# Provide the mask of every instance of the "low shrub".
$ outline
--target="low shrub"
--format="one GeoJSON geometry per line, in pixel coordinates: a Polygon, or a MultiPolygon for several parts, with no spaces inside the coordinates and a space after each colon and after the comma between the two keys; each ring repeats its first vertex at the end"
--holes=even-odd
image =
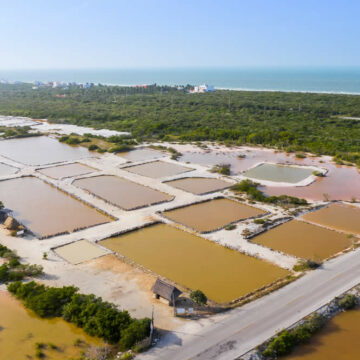
{"type": "Polygon", "coordinates": [[[355,295],[351,294],[346,294],[343,298],[338,301],[338,305],[342,308],[346,310],[353,309],[357,304],[358,303],[357,298],[355,295]]]}

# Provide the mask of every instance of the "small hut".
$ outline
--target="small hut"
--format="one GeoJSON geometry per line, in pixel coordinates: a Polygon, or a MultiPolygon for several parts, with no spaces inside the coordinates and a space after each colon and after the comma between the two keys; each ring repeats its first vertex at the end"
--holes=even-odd
{"type": "Polygon", "coordinates": [[[160,297],[166,299],[168,302],[170,307],[171,306],[175,304],[176,299],[180,296],[182,292],[174,286],[158,278],[152,288],[152,290],[156,298],[159,299],[160,297]]]}

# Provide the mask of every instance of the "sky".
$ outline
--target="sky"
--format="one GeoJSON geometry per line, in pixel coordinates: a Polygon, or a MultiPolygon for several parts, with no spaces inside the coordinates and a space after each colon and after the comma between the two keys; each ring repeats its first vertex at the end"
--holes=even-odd
{"type": "Polygon", "coordinates": [[[195,67],[283,67],[304,66],[308,67],[327,66],[360,66],[360,22],[358,18],[360,11],[360,0],[60,0],[0,0],[0,69],[55,69],[110,68],[195,67]]]}

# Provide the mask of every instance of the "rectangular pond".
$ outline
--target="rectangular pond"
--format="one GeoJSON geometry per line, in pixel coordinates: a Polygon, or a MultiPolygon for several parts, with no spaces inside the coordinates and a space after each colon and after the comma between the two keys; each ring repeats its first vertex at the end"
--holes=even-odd
{"type": "Polygon", "coordinates": [[[123,169],[129,172],[137,174],[143,176],[153,178],[159,178],[173,176],[194,170],[191,168],[171,163],[160,161],[156,161],[148,163],[144,164],[128,167],[123,169]]]}
{"type": "Polygon", "coordinates": [[[323,260],[347,248],[352,245],[352,240],[343,234],[301,221],[293,220],[269,230],[253,238],[252,242],[302,258],[316,260],[323,260]]]}
{"type": "Polygon", "coordinates": [[[31,137],[19,139],[0,140],[0,154],[17,162],[24,164],[33,166],[38,165],[42,165],[75,160],[92,156],[90,152],[85,147],[75,147],[64,144],[55,139],[44,136],[37,136],[35,137],[31,137]]]}
{"type": "Polygon", "coordinates": [[[78,328],[74,325],[65,321],[60,318],[44,319],[40,318],[31,311],[25,309],[19,301],[13,298],[6,292],[0,290],[0,359],[5,360],[13,360],[36,359],[36,343],[45,343],[45,349],[42,349],[46,359],[59,360],[80,358],[81,354],[88,346],[93,345],[99,346],[103,343],[98,339],[87,335],[83,330],[78,328]],[[74,343],[79,338],[82,342],[82,346],[75,346],[74,343]],[[57,348],[52,350],[48,345],[49,343],[54,344],[57,348]]]}
{"type": "Polygon", "coordinates": [[[173,221],[181,224],[200,232],[209,232],[223,227],[231,223],[239,221],[248,218],[260,215],[265,214],[265,211],[227,199],[217,199],[208,201],[172,210],[166,211],[162,213],[165,217],[173,221]]]}
{"type": "Polygon", "coordinates": [[[249,170],[244,172],[243,175],[252,179],[264,180],[269,181],[278,182],[293,183],[297,183],[305,179],[311,175],[314,170],[310,168],[306,168],[289,166],[285,165],[268,163],[263,163],[249,170]]]}
{"type": "Polygon", "coordinates": [[[232,186],[232,184],[228,182],[219,179],[213,178],[188,177],[190,178],[184,178],[176,180],[166,182],[166,184],[176,188],[182,190],[198,195],[201,195],[219,191],[226,189],[232,186]]]}
{"type": "Polygon", "coordinates": [[[356,234],[360,234],[360,207],[342,204],[338,203],[339,204],[333,204],[329,206],[324,207],[321,209],[304,215],[303,217],[304,219],[324,226],[338,230],[356,234]]]}
{"type": "Polygon", "coordinates": [[[97,170],[86,165],[78,163],[72,163],[74,164],[57,165],[59,166],[48,167],[43,169],[39,169],[38,171],[43,174],[49,177],[56,179],[58,179],[83,175],[96,171],[97,170]]]}
{"type": "Polygon", "coordinates": [[[78,179],[73,182],[73,185],[81,188],[108,202],[126,210],[131,210],[156,204],[169,201],[173,199],[173,196],[161,192],[156,190],[116,176],[106,175],[90,177],[87,178],[78,179]]]}
{"type": "Polygon", "coordinates": [[[0,176],[7,176],[15,174],[18,170],[19,169],[12,166],[2,163],[0,163],[0,176]]]}
{"type": "Polygon", "coordinates": [[[108,252],[104,249],[86,240],[80,240],[75,242],[58,247],[53,251],[58,255],[70,263],[75,265],[83,262],[88,261],[101,256],[108,254],[108,252]]]}
{"type": "Polygon", "coordinates": [[[225,303],[240,297],[278,279],[287,276],[288,272],[271,264],[226,248],[199,237],[164,224],[158,224],[101,241],[102,245],[140,264],[156,273],[193,290],[200,289],[211,299],[219,303],[225,303]]]}
{"type": "Polygon", "coordinates": [[[139,148],[128,152],[120,153],[118,155],[132,162],[143,161],[165,157],[167,154],[164,152],[159,151],[148,148],[139,148]]]}
{"type": "Polygon", "coordinates": [[[6,208],[12,210],[13,216],[38,237],[47,237],[66,232],[71,232],[83,228],[111,221],[111,219],[93,208],[48,184],[34,177],[24,177],[4,181],[0,181],[0,198],[6,208]]]}

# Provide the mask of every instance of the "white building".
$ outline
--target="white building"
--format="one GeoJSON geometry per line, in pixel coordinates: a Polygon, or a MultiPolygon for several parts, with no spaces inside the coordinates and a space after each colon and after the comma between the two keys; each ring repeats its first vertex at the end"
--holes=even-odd
{"type": "Polygon", "coordinates": [[[189,91],[192,93],[200,93],[213,92],[215,91],[214,87],[215,86],[204,84],[203,85],[195,86],[193,90],[189,91]]]}

